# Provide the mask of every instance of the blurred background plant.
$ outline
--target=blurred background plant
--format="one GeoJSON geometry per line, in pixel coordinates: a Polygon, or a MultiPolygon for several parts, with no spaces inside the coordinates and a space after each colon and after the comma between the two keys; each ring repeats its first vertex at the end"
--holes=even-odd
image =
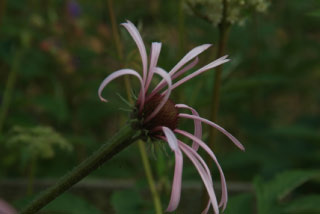
{"type": "Polygon", "coordinates": [[[52,128],[48,127],[41,126],[33,127],[26,127],[14,126],[9,132],[7,137],[4,140],[5,146],[7,151],[9,155],[4,154],[3,159],[5,164],[9,167],[20,166],[22,172],[26,169],[29,178],[28,185],[28,194],[32,194],[34,176],[35,176],[36,165],[39,160],[44,159],[52,159],[55,157],[55,153],[56,147],[63,151],[72,151],[72,145],[67,141],[59,134],[55,132],[52,128]]]}
{"type": "MultiPolygon", "coordinates": [[[[92,1],[76,0],[64,1],[0,0],[0,197],[11,202],[19,209],[33,197],[27,194],[28,176],[33,175],[34,193],[51,183],[84,159],[124,124],[128,114],[118,109],[125,106],[113,91],[120,92],[125,98],[125,89],[121,79],[109,86],[108,95],[114,104],[104,104],[97,99],[97,89],[102,79],[115,70],[125,67],[141,70],[138,52],[130,37],[120,28],[120,40],[123,50],[123,58],[119,57],[113,35],[112,25],[107,1],[101,0],[92,1]],[[31,173],[32,163],[36,168],[36,173],[31,173]]],[[[230,29],[227,53],[233,61],[224,66],[221,76],[219,123],[236,136],[246,147],[246,153],[238,152],[223,136],[216,136],[220,151],[216,154],[225,172],[229,186],[230,200],[226,213],[319,213],[320,121],[320,41],[319,14],[320,2],[316,0],[303,1],[297,0],[285,1],[237,1],[229,0],[230,8],[227,19],[234,26],[230,29]]],[[[201,55],[199,64],[203,64],[211,60],[218,47],[215,43],[219,40],[219,23],[221,19],[221,1],[190,0],[170,1],[120,0],[114,2],[114,11],[118,24],[128,19],[138,24],[146,43],[159,40],[164,44],[158,65],[168,70],[191,48],[204,43],[214,43],[212,51],[201,55]],[[210,21],[195,18],[193,7],[203,16],[207,16],[210,21]]],[[[68,193],[63,195],[42,212],[88,213],[154,213],[154,209],[141,163],[138,148],[133,146],[102,167],[68,193]]],[[[211,99],[214,86],[214,72],[209,72],[187,83],[186,87],[178,88],[173,95],[178,104],[180,100],[198,109],[202,116],[211,115],[211,99]]],[[[156,151],[154,156],[151,147],[146,145],[163,207],[168,203],[174,162],[171,152],[166,153],[156,151]]],[[[184,171],[184,183],[181,202],[177,213],[199,213],[201,206],[201,181],[191,164],[184,171]]],[[[186,129],[193,129],[193,123],[183,123],[186,129]]],[[[134,89],[137,82],[131,81],[134,89]]],[[[203,140],[208,141],[208,133],[203,140]]]]}
{"type": "Polygon", "coordinates": [[[224,17],[223,11],[224,5],[224,1],[228,4],[228,9],[226,15],[226,20],[231,24],[236,24],[243,25],[247,19],[251,17],[255,12],[262,13],[266,11],[271,1],[265,0],[206,0],[184,0],[186,7],[185,7],[187,11],[208,21],[216,26],[221,23],[224,17]]]}

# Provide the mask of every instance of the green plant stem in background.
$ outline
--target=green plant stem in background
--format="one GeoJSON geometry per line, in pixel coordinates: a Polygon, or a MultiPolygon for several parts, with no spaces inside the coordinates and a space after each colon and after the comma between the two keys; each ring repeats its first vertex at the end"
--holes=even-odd
{"type": "MultiPolygon", "coordinates": [[[[219,35],[217,55],[216,57],[219,58],[225,55],[231,24],[227,22],[227,13],[228,5],[227,0],[223,0],[223,10],[222,19],[218,27],[219,27],[219,35]]],[[[210,118],[212,122],[217,122],[218,117],[218,113],[220,101],[220,92],[223,67],[221,64],[220,66],[216,68],[214,80],[214,84],[212,96],[211,101],[212,99],[212,105],[210,118]]],[[[209,140],[208,145],[210,149],[216,152],[219,150],[219,146],[215,145],[215,139],[218,133],[216,129],[212,128],[210,128],[209,135],[209,140]]],[[[204,187],[203,189],[202,198],[203,204],[205,207],[208,199],[208,197],[207,193],[204,187]]],[[[211,168],[213,164],[209,155],[205,155],[207,156],[205,158],[209,168],[211,168]]]]}
{"type": "Polygon", "coordinates": [[[0,0],[0,26],[2,24],[5,14],[6,4],[6,0],[0,0]]]}
{"type": "Polygon", "coordinates": [[[35,174],[37,162],[36,156],[32,156],[30,161],[29,168],[27,174],[28,172],[28,181],[27,190],[27,194],[30,195],[33,193],[34,181],[35,174]]]}
{"type": "Polygon", "coordinates": [[[120,41],[120,38],[117,25],[116,19],[113,8],[113,0],[108,0],[108,6],[110,18],[112,30],[113,38],[116,46],[117,54],[119,58],[119,60],[123,60],[123,50],[122,45],[120,41]]]}
{"type": "Polygon", "coordinates": [[[1,136],[4,125],[8,112],[11,101],[11,99],[17,76],[17,73],[20,65],[20,61],[22,56],[22,50],[19,50],[21,51],[18,51],[14,59],[11,67],[11,71],[9,73],[5,89],[3,96],[3,99],[2,104],[0,110],[0,136],[1,136]]]}
{"type": "MultiPolygon", "coordinates": [[[[113,38],[115,43],[116,48],[118,57],[118,58],[122,63],[124,57],[123,56],[123,48],[121,43],[117,25],[116,19],[113,8],[113,0],[108,0],[108,6],[110,18],[112,29],[113,38]]],[[[129,96],[130,95],[131,84],[130,83],[129,78],[128,76],[124,76],[124,77],[126,92],[129,96]]],[[[130,98],[128,99],[131,99],[131,95],[130,98]]]]}
{"type": "Polygon", "coordinates": [[[103,164],[117,154],[123,150],[139,138],[141,133],[133,128],[132,128],[131,124],[126,125],[117,133],[106,143],[101,146],[98,150],[70,172],[63,177],[53,186],[48,189],[23,209],[20,214],[34,214],[45,206],[50,202],[81,180],[103,164]]]}
{"type": "MultiPolygon", "coordinates": [[[[227,5],[227,0],[223,0],[223,18],[220,24],[219,25],[219,37],[218,46],[217,57],[215,58],[219,58],[225,55],[227,45],[228,37],[229,39],[230,24],[226,21],[227,5]]],[[[221,64],[220,66],[216,68],[214,80],[214,86],[212,94],[212,104],[211,121],[216,122],[217,122],[218,113],[220,101],[221,76],[222,76],[223,67],[221,64]]],[[[216,144],[215,147],[214,149],[214,144],[215,138],[217,134],[217,129],[212,128],[210,129],[209,146],[211,149],[216,151],[216,144]]],[[[210,159],[210,157],[207,158],[210,159]]]]}
{"type": "Polygon", "coordinates": [[[3,99],[0,111],[0,136],[2,133],[2,131],[4,124],[8,111],[10,105],[12,93],[15,83],[17,76],[17,72],[14,70],[12,70],[9,74],[6,86],[3,97],[3,99]]]}
{"type": "Polygon", "coordinates": [[[149,160],[147,156],[147,154],[144,142],[141,140],[139,140],[138,143],[139,148],[141,156],[142,161],[147,179],[149,187],[150,190],[153,198],[156,214],[162,214],[162,207],[160,198],[157,190],[151,168],[149,160]]]}
{"type": "Polygon", "coordinates": [[[178,21],[179,19],[178,27],[179,25],[179,55],[182,55],[184,53],[185,41],[185,24],[184,7],[184,0],[179,0],[179,13],[178,11],[179,17],[178,21]]]}
{"type": "Polygon", "coordinates": [[[147,0],[147,4],[149,5],[151,15],[152,15],[155,20],[156,20],[157,16],[159,13],[159,9],[160,1],[158,0],[147,0]]]}
{"type": "MultiPolygon", "coordinates": [[[[155,183],[156,183],[154,178],[152,172],[149,160],[147,157],[147,154],[144,142],[140,140],[139,140],[138,144],[139,150],[141,157],[142,162],[148,183],[150,191],[152,196],[156,214],[162,214],[162,207],[161,202],[155,183]]],[[[116,18],[114,14],[113,5],[113,0],[108,0],[108,5],[110,17],[112,28],[113,35],[117,52],[119,60],[123,62],[123,48],[121,43],[117,25],[116,18]]],[[[130,81],[128,77],[129,76],[124,76],[125,84],[127,96],[131,104],[134,104],[134,100],[133,102],[130,91],[131,87],[130,81]]]]}

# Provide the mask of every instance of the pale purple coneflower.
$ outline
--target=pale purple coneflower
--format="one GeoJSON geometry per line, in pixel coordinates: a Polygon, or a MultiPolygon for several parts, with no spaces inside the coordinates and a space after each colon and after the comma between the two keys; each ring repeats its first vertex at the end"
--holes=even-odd
{"type": "Polygon", "coordinates": [[[161,48],[161,43],[153,42],[151,48],[150,61],[148,66],[148,58],[145,46],[138,30],[129,20],[128,22],[122,24],[130,34],[134,40],[139,50],[142,61],[142,75],[131,69],[122,69],[114,72],[105,78],[99,87],[98,94],[102,101],[107,102],[101,95],[103,89],[114,79],[124,75],[132,75],[138,78],[141,86],[139,94],[135,105],[135,109],[132,117],[138,120],[138,128],[144,130],[145,136],[153,140],[157,139],[161,139],[167,142],[175,155],[175,168],[172,187],[171,198],[167,210],[170,212],[176,209],[180,201],[183,160],[182,152],[189,158],[196,168],[200,175],[208,193],[209,197],[208,205],[202,213],[208,213],[211,204],[215,213],[219,213],[219,207],[226,208],[228,198],[225,177],[216,157],[212,150],[201,140],[202,136],[202,123],[205,123],[217,129],[227,136],[234,144],[242,150],[244,150],[243,145],[227,131],[218,125],[210,121],[199,116],[196,110],[184,104],[175,104],[169,97],[173,89],[177,87],[196,76],[204,72],[229,61],[226,55],[220,58],[173,83],[173,81],[192,68],[197,64],[198,60],[197,56],[212,45],[206,43],[191,50],[168,72],[157,66],[157,63],[161,48]],[[213,160],[217,166],[220,174],[222,192],[221,195],[220,203],[218,204],[214,189],[210,170],[205,162],[197,152],[199,147],[203,149],[213,160]],[[194,122],[194,135],[177,128],[178,122],[180,118],[192,119],[194,122]],[[152,90],[148,89],[154,74],[159,75],[162,79],[156,87],[152,90]],[[184,136],[192,140],[194,143],[190,146],[183,142],[177,139],[176,134],[184,136]],[[191,114],[179,113],[179,109],[191,110],[191,114]]]}

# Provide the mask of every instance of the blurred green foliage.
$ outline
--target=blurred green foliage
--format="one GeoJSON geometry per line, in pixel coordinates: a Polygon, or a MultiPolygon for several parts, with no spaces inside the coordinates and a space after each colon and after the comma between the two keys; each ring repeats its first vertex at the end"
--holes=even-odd
{"type": "MultiPolygon", "coordinates": [[[[118,109],[125,106],[115,93],[125,94],[122,79],[117,80],[108,86],[104,93],[112,101],[106,104],[100,102],[97,96],[97,89],[101,81],[113,71],[125,67],[141,70],[138,52],[129,35],[120,27],[121,41],[124,52],[124,60],[119,60],[114,42],[107,1],[101,0],[90,1],[78,0],[61,1],[1,0],[0,21],[0,119],[0,160],[0,179],[12,179],[26,176],[27,162],[12,165],[12,160],[35,156],[52,158],[48,160],[37,158],[37,178],[52,177],[58,178],[84,159],[115,132],[127,119],[127,113],[118,109]],[[73,147],[73,153],[53,148],[51,143],[73,147]],[[7,86],[10,74],[13,79],[11,89],[7,86]],[[16,149],[8,148],[14,142],[16,149]],[[3,106],[9,106],[5,112],[3,106]]],[[[232,61],[224,66],[219,123],[237,137],[246,147],[246,153],[238,152],[229,141],[220,135],[217,143],[219,150],[216,154],[225,172],[227,181],[254,182],[254,192],[247,191],[233,196],[233,189],[226,213],[319,213],[319,180],[314,173],[320,164],[319,136],[320,124],[320,22],[317,11],[320,6],[319,0],[292,1],[273,1],[264,14],[252,14],[243,26],[232,26],[227,51],[232,61]],[[309,181],[296,189],[304,181],[309,181]]],[[[213,43],[213,48],[200,56],[200,65],[212,60],[217,48],[218,29],[200,18],[186,13],[179,1],[114,0],[114,10],[118,24],[128,19],[138,25],[148,49],[151,41],[160,41],[164,44],[158,65],[167,70],[171,69],[187,51],[200,44],[213,43]]],[[[104,212],[129,213],[148,213],[153,206],[148,193],[143,192],[147,186],[137,147],[132,146],[89,177],[138,180],[137,190],[114,193],[111,197],[102,196],[103,200],[90,200],[95,206],[104,208],[104,212]]],[[[203,117],[209,117],[214,72],[207,72],[174,91],[172,98],[177,103],[185,103],[197,109],[203,117]]],[[[150,158],[161,191],[164,207],[168,203],[174,162],[171,152],[153,157],[150,146],[150,158]]],[[[99,211],[84,211],[87,201],[79,200],[62,195],[51,207],[69,206],[67,213],[99,213],[99,211]]],[[[177,213],[198,213],[185,203],[191,197],[193,206],[201,204],[201,198],[186,194],[182,196],[177,213]]],[[[184,180],[200,180],[191,164],[186,160],[184,171],[184,180]]],[[[192,131],[193,123],[181,120],[179,127],[192,131]]],[[[139,88],[138,82],[132,80],[133,91],[139,88]]],[[[17,193],[11,200],[16,200],[25,196],[17,193]]],[[[0,196],[5,198],[9,195],[0,189],[0,196]]],[[[208,137],[205,131],[204,140],[208,137]]]]}
{"type": "Polygon", "coordinates": [[[272,180],[266,183],[262,182],[258,177],[255,182],[255,187],[257,194],[257,208],[259,214],[276,213],[291,213],[298,212],[302,213],[311,212],[319,212],[318,197],[307,195],[300,196],[299,201],[308,201],[307,206],[303,203],[299,205],[297,201],[292,204],[284,199],[293,194],[293,190],[308,181],[317,178],[319,181],[320,175],[320,171],[301,171],[303,170],[297,171],[292,171],[284,172],[279,174],[272,180]]]}
{"type": "Polygon", "coordinates": [[[45,158],[43,159],[53,158],[55,155],[55,147],[57,147],[63,151],[71,151],[72,147],[61,135],[55,132],[52,128],[40,126],[36,127],[29,127],[27,128],[18,126],[14,126],[10,132],[9,131],[8,137],[5,141],[7,148],[13,152],[10,153],[18,152],[18,157],[24,157],[28,159],[34,158],[39,159],[45,158]]]}

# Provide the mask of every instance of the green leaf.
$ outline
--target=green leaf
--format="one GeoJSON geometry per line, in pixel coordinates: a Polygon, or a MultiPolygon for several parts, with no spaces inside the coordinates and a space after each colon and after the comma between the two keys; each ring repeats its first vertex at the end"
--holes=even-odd
{"type": "Polygon", "coordinates": [[[290,204],[285,207],[284,212],[285,213],[301,213],[305,214],[307,212],[316,213],[320,213],[320,195],[309,195],[307,196],[301,197],[292,201],[290,204]]]}
{"type": "Polygon", "coordinates": [[[259,214],[276,213],[280,213],[281,208],[277,203],[284,198],[296,188],[301,185],[307,181],[316,177],[320,176],[320,171],[312,170],[294,170],[290,171],[284,172],[278,175],[272,180],[268,182],[262,182],[261,178],[257,178],[255,181],[255,187],[257,194],[258,212],[259,214]]]}
{"type": "Polygon", "coordinates": [[[320,176],[320,171],[312,170],[306,171],[308,170],[296,170],[294,171],[290,171],[279,174],[270,184],[271,184],[269,187],[271,192],[272,190],[274,194],[275,195],[279,201],[285,197],[296,188],[309,180],[314,178],[320,176]]]}

